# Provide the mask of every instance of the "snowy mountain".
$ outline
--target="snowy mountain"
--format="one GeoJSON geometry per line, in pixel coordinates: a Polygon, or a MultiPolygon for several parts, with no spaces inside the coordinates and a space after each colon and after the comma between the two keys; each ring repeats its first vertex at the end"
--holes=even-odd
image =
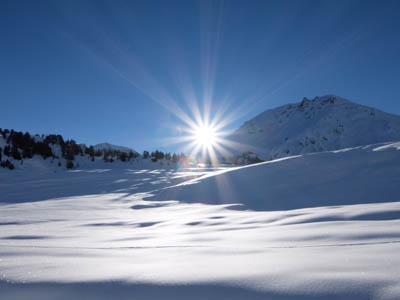
{"type": "Polygon", "coordinates": [[[329,95],[312,99],[305,98],[299,103],[288,104],[277,108],[265,111],[254,118],[246,122],[230,136],[227,139],[235,142],[237,152],[253,152],[258,154],[260,158],[268,160],[276,158],[308,153],[334,150],[370,144],[400,140],[400,116],[391,114],[369,107],[358,104],[334,95],[329,95]]]}
{"type": "Polygon", "coordinates": [[[122,146],[110,144],[111,143],[104,142],[106,143],[101,143],[94,146],[93,146],[95,151],[102,150],[114,150],[123,152],[127,152],[131,151],[136,152],[136,151],[130,148],[122,146]]]}

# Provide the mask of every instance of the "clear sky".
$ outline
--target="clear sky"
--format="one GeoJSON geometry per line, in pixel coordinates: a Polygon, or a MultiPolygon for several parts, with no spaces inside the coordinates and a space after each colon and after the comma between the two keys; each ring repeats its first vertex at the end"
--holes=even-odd
{"type": "Polygon", "coordinates": [[[2,0],[0,6],[0,127],[36,133],[58,133],[86,144],[94,144],[106,141],[135,148],[140,151],[147,149],[176,150],[179,145],[171,144],[170,138],[179,136],[184,114],[191,118],[195,103],[203,115],[205,106],[209,108],[211,117],[219,112],[221,117],[229,121],[226,130],[232,130],[264,110],[317,95],[334,94],[393,113],[400,114],[400,1],[299,1],[244,1],[161,1],[83,1],[34,1],[2,0]]]}

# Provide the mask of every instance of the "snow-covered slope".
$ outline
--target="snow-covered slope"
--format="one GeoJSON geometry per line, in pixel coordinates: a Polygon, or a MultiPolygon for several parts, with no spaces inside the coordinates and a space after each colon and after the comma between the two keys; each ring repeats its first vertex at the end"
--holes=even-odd
{"type": "Polygon", "coordinates": [[[183,185],[156,191],[153,199],[160,200],[178,200],[184,202],[197,202],[211,204],[221,204],[236,203],[254,210],[284,210],[311,207],[399,201],[397,196],[400,190],[400,143],[391,143],[387,144],[378,144],[335,151],[302,155],[284,158],[244,167],[222,170],[214,174],[187,182],[183,185]]]}
{"type": "Polygon", "coordinates": [[[268,160],[288,156],[307,153],[333,150],[370,144],[400,140],[400,116],[391,114],[372,108],[360,105],[334,95],[321,96],[310,100],[305,98],[299,103],[289,104],[273,109],[265,111],[243,125],[226,139],[234,141],[241,146],[236,146],[236,150],[240,152],[252,151],[258,154],[260,158],[268,160]]]}
{"type": "Polygon", "coordinates": [[[38,299],[94,299],[98,300],[119,299],[183,299],[236,300],[261,299],[288,300],[332,299],[351,300],[357,299],[400,300],[400,204],[398,197],[400,190],[400,143],[390,143],[324,153],[311,154],[243,167],[216,170],[168,169],[150,170],[126,169],[76,170],[41,176],[15,172],[0,172],[0,298],[5,300],[38,299]],[[238,204],[261,210],[237,210],[238,204]],[[261,211],[264,209],[286,209],[277,211],[261,211]],[[194,180],[188,180],[193,176],[201,176],[194,180]]]}
{"type": "Polygon", "coordinates": [[[106,143],[101,143],[94,146],[93,146],[95,151],[100,150],[114,150],[123,152],[127,152],[131,151],[136,152],[132,149],[127,147],[116,145],[115,145],[105,142],[106,143]]]}

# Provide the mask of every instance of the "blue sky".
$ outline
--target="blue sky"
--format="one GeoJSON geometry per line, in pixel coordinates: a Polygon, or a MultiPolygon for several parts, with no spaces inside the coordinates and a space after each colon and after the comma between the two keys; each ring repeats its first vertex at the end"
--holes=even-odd
{"type": "Polygon", "coordinates": [[[179,137],[183,112],[191,117],[191,108],[195,102],[202,112],[209,106],[211,117],[218,112],[230,122],[225,130],[232,130],[264,110],[317,95],[334,94],[393,113],[400,114],[399,90],[400,50],[400,1],[160,1],[1,1],[0,18],[0,71],[1,127],[36,133],[58,133],[82,143],[94,144],[106,141],[132,147],[141,151],[145,149],[179,150],[179,146],[171,143],[170,138],[179,137]]]}

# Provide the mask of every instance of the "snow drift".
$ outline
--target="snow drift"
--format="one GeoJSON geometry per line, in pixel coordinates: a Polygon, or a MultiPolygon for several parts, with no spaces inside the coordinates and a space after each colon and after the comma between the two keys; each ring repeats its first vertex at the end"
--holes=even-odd
{"type": "Polygon", "coordinates": [[[396,201],[400,185],[400,151],[398,151],[400,143],[391,143],[366,146],[330,152],[317,153],[290,157],[243,167],[225,170],[169,188],[164,189],[154,192],[154,199],[161,200],[178,200],[184,202],[197,202],[211,204],[218,204],[237,203],[254,210],[285,210],[309,207],[387,202],[396,201]]]}

